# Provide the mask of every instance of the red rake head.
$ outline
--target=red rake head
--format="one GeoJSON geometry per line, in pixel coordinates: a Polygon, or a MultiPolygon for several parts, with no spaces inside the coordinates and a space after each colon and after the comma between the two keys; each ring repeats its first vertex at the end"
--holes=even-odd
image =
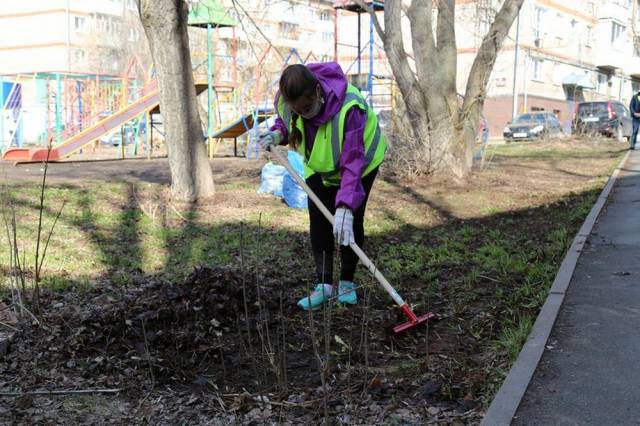
{"type": "Polygon", "coordinates": [[[436,318],[436,316],[434,313],[430,312],[419,317],[417,317],[408,305],[406,304],[401,306],[401,309],[409,321],[394,327],[393,330],[396,334],[400,333],[416,326],[423,323],[436,318]]]}

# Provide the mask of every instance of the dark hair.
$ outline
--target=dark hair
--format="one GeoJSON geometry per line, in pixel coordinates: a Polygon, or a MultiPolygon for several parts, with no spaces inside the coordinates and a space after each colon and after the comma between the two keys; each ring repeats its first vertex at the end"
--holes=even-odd
{"type": "MultiPolygon", "coordinates": [[[[295,64],[286,67],[281,76],[279,82],[279,87],[281,95],[286,102],[294,102],[304,96],[314,96],[318,81],[311,71],[305,65],[299,64],[295,64]]],[[[297,121],[299,118],[298,114],[291,110],[291,131],[289,134],[288,143],[296,150],[302,140],[302,135],[300,131],[296,126],[297,121]]]]}

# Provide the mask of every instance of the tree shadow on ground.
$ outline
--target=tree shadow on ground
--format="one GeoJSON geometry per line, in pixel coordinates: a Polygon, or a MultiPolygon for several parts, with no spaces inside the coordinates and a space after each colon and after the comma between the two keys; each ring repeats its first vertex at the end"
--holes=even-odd
{"type": "MultiPolygon", "coordinates": [[[[569,243],[598,194],[596,190],[570,195],[553,204],[475,219],[456,220],[446,209],[408,190],[418,206],[437,211],[448,220],[436,227],[399,226],[394,232],[368,236],[365,252],[418,313],[435,311],[442,320],[399,337],[388,330],[404,320],[372,277],[360,268],[357,276],[361,304],[347,308],[336,306],[311,313],[300,311],[295,304],[313,284],[313,267],[306,233],[270,228],[247,222],[208,223],[193,206],[171,217],[165,203],[157,216],[166,255],[161,271],[145,274],[141,220],[145,214],[132,185],[127,185],[116,222],[101,224],[91,193],[79,188],[80,218],[67,214],[61,219],[84,233],[106,268],[106,281],[72,296],[79,307],[61,313],[51,308],[79,288],[80,277],[66,292],[48,294],[47,324],[65,323],[65,328],[53,337],[62,349],[56,353],[46,350],[53,343],[41,339],[47,332],[43,329],[25,335],[25,345],[44,354],[40,365],[56,364],[65,374],[86,385],[87,377],[97,377],[102,385],[110,375],[131,388],[130,398],[138,398],[138,392],[171,388],[210,391],[212,395],[233,395],[222,403],[206,397],[197,406],[210,412],[236,404],[241,412],[262,403],[240,395],[267,395],[290,415],[318,421],[325,406],[331,415],[350,411],[354,417],[367,418],[363,403],[387,403],[391,395],[410,403],[415,411],[428,418],[427,408],[434,405],[450,410],[474,408],[493,392],[509,362],[506,349],[500,344],[504,332],[525,317],[535,317],[569,243]],[[77,368],[57,364],[60,359],[76,359],[77,368]]],[[[35,369],[40,381],[57,379],[50,370],[35,369]]]]}

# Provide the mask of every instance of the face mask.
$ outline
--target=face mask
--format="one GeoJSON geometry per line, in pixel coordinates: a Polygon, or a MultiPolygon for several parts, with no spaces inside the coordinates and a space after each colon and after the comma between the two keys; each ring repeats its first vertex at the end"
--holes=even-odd
{"type": "Polygon", "coordinates": [[[301,114],[301,116],[305,119],[310,119],[316,116],[317,116],[321,109],[324,102],[324,98],[317,98],[314,102],[313,106],[312,107],[307,114],[301,114]]]}

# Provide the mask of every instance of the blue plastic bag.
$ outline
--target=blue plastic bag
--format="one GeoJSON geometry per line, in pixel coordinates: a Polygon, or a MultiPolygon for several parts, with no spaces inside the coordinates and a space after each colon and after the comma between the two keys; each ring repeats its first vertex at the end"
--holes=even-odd
{"type": "Polygon", "coordinates": [[[283,179],[286,173],[288,175],[285,167],[271,163],[268,163],[263,166],[261,173],[261,182],[257,193],[265,193],[272,194],[278,197],[283,197],[283,179]]]}
{"type": "MultiPolygon", "coordinates": [[[[294,208],[301,208],[305,209],[308,208],[308,198],[306,193],[288,172],[284,175],[282,191],[284,199],[287,205],[294,208]]],[[[288,153],[288,162],[300,177],[304,178],[304,168],[302,156],[296,152],[290,150],[288,153]]]]}
{"type": "Polygon", "coordinates": [[[290,174],[287,173],[283,179],[283,187],[282,189],[284,200],[289,207],[306,209],[308,205],[307,195],[290,174]]]}

